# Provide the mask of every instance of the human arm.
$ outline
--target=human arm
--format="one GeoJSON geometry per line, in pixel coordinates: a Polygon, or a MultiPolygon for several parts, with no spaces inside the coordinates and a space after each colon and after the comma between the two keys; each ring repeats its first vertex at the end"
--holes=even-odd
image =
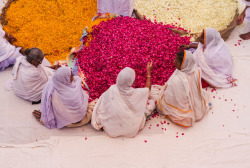
{"type": "Polygon", "coordinates": [[[250,7],[250,6],[246,6],[244,10],[241,15],[237,18],[237,24],[240,25],[243,23],[245,16],[246,9],[250,7]]]}
{"type": "Polygon", "coordinates": [[[50,66],[49,68],[56,70],[62,66],[58,64],[56,65],[50,66]]]}
{"type": "Polygon", "coordinates": [[[148,61],[147,66],[147,77],[145,87],[149,88],[150,91],[151,89],[151,72],[153,63],[151,60],[150,64],[148,61]]]}
{"type": "Polygon", "coordinates": [[[15,42],[16,41],[18,40],[15,38],[15,37],[8,33],[5,33],[5,37],[11,44],[15,42]]]}
{"type": "Polygon", "coordinates": [[[193,48],[198,48],[198,44],[191,44],[189,45],[180,45],[179,50],[181,50],[193,48]]]}

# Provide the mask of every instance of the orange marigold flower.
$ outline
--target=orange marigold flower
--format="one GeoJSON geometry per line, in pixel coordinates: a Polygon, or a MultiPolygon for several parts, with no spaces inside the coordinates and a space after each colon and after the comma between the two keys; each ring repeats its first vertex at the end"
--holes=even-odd
{"type": "Polygon", "coordinates": [[[9,33],[14,35],[17,39],[16,45],[21,46],[24,48],[39,47],[45,54],[45,56],[52,64],[56,61],[61,60],[65,60],[72,47],[79,46],[80,44],[81,33],[85,26],[89,27],[88,31],[91,31],[92,26],[98,24],[102,21],[108,19],[101,19],[92,21],[92,17],[97,13],[97,0],[55,0],[51,1],[45,0],[38,0],[34,1],[30,0],[19,0],[11,3],[11,4],[6,13],[6,18],[7,24],[3,26],[4,30],[9,33]]]}

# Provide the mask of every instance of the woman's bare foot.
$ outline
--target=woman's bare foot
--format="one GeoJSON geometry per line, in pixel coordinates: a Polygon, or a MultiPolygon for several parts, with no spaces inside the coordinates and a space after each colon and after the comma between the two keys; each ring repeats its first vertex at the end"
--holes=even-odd
{"type": "Polygon", "coordinates": [[[244,40],[249,40],[250,38],[250,32],[243,34],[240,35],[240,39],[241,38],[244,40]]]}

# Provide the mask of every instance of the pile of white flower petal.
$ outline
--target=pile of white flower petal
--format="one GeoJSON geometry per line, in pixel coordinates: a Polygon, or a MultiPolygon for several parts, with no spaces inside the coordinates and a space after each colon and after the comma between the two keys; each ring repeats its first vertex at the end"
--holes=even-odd
{"type": "Polygon", "coordinates": [[[149,19],[152,21],[162,22],[164,24],[169,24],[173,23],[174,25],[182,27],[185,29],[189,30],[191,34],[196,34],[201,32],[205,28],[209,27],[214,28],[218,30],[222,30],[226,28],[230,24],[234,17],[236,13],[236,8],[240,12],[242,11],[241,6],[241,0],[135,0],[135,7],[141,15],[145,15],[147,19],[149,19]]]}

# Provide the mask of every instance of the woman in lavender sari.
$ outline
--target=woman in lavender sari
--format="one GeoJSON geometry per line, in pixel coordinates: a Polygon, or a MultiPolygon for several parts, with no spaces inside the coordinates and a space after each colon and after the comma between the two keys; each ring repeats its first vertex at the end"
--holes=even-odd
{"type": "MultiPolygon", "coordinates": [[[[41,105],[41,117],[40,121],[48,128],[62,128],[66,126],[72,127],[77,126],[81,126],[88,123],[91,118],[91,112],[87,112],[89,95],[82,89],[81,84],[81,78],[77,76],[73,76],[71,69],[68,67],[61,67],[55,73],[51,80],[49,80],[44,89],[42,94],[41,105]]],[[[38,116],[37,111],[33,113],[36,117],[38,116]]]]}

